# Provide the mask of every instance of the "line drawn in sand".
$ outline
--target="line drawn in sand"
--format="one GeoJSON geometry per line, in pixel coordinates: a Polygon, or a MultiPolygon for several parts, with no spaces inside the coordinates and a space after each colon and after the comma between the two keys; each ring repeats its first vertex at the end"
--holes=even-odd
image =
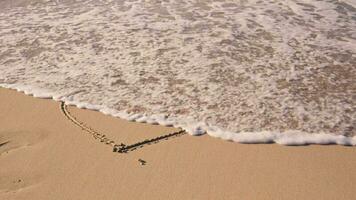
{"type": "Polygon", "coordinates": [[[109,139],[106,135],[98,132],[82,122],[77,120],[69,111],[66,106],[64,102],[61,102],[60,107],[62,112],[66,117],[66,118],[86,132],[94,137],[94,139],[98,140],[103,143],[107,145],[112,146],[113,150],[113,152],[124,153],[128,153],[129,151],[133,151],[143,147],[147,145],[155,144],[163,140],[166,140],[181,136],[186,134],[186,131],[181,129],[175,132],[159,136],[154,138],[148,139],[143,140],[132,144],[127,145],[123,143],[117,143],[113,140],[109,139]]]}

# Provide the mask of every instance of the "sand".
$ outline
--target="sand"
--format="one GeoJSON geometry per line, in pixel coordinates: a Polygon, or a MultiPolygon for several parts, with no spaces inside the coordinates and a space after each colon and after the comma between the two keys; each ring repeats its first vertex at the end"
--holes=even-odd
{"type": "MultiPolygon", "coordinates": [[[[185,135],[143,147],[125,154],[114,153],[111,147],[96,140],[65,117],[60,109],[60,103],[52,100],[34,98],[12,90],[0,89],[0,199],[24,199],[28,200],[53,199],[101,199],[269,199],[354,199],[354,192],[356,181],[356,148],[332,145],[321,146],[317,145],[298,147],[281,146],[276,144],[253,145],[241,144],[216,139],[206,135],[197,137],[185,135]],[[142,166],[138,159],[146,161],[142,166]]],[[[98,112],[69,107],[70,112],[79,120],[117,142],[128,144],[165,134],[177,130],[173,128],[131,122],[107,116],[98,112]]]]}

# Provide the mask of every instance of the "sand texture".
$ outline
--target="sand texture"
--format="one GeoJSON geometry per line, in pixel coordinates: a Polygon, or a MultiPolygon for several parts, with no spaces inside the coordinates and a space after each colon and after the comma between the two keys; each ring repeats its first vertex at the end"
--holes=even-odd
{"type": "MultiPolygon", "coordinates": [[[[274,144],[258,145],[239,144],[225,141],[206,136],[197,137],[185,135],[143,147],[125,154],[113,153],[111,147],[98,141],[67,119],[60,110],[60,103],[52,100],[38,99],[8,89],[0,89],[0,199],[10,200],[15,199],[37,200],[46,199],[102,199],[261,199],[354,199],[354,189],[356,182],[356,148],[332,145],[324,146],[287,147],[274,144]],[[145,165],[141,165],[138,159],[146,161],[145,165]]],[[[131,122],[106,116],[98,112],[69,107],[71,114],[92,128],[105,134],[116,142],[131,143],[165,134],[177,130],[172,128],[131,122]]]]}

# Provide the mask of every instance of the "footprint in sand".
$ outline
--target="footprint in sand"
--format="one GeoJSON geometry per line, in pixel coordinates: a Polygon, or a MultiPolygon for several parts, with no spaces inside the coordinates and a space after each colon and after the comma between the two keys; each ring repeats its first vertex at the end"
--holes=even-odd
{"type": "Polygon", "coordinates": [[[40,132],[17,131],[16,131],[0,131],[0,156],[8,153],[12,151],[24,148],[31,146],[33,146],[44,140],[47,136],[47,135],[44,131],[40,132]]]}
{"type": "Polygon", "coordinates": [[[41,179],[41,175],[37,173],[29,173],[23,168],[30,167],[22,164],[24,157],[22,152],[31,150],[27,147],[32,147],[37,145],[44,140],[48,135],[44,132],[39,132],[17,131],[0,131],[0,164],[1,168],[0,173],[0,200],[1,198],[1,194],[15,193],[35,185],[39,183],[41,179]]]}

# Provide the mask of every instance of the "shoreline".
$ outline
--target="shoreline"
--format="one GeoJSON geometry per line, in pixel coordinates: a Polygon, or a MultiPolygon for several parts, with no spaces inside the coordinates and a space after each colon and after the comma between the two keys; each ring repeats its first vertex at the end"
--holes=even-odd
{"type": "Polygon", "coordinates": [[[333,145],[352,146],[356,146],[356,136],[350,137],[340,135],[336,135],[328,133],[308,133],[296,130],[288,130],[283,132],[275,131],[247,132],[237,133],[225,131],[217,127],[209,126],[202,122],[196,122],[192,124],[188,124],[185,122],[175,118],[166,118],[162,117],[162,114],[149,116],[145,114],[129,114],[125,111],[117,111],[104,106],[94,105],[86,103],[82,103],[68,100],[67,97],[55,96],[49,92],[44,92],[39,89],[34,89],[29,87],[15,86],[7,84],[0,84],[0,87],[17,91],[33,97],[44,99],[50,99],[58,102],[63,102],[67,105],[75,106],[80,109],[86,109],[100,112],[101,113],[113,117],[140,123],[154,124],[181,129],[185,130],[188,134],[195,136],[204,135],[206,134],[214,138],[245,144],[265,144],[274,143],[282,145],[291,146],[318,145],[333,145]]]}
{"type": "MultiPolygon", "coordinates": [[[[63,116],[60,110],[60,103],[43,99],[34,98],[11,90],[0,88],[0,162],[1,166],[0,177],[0,198],[7,199],[77,199],[232,199],[240,198],[245,199],[353,199],[356,180],[355,160],[356,148],[336,145],[314,145],[298,147],[284,146],[274,144],[256,145],[241,144],[215,139],[206,135],[195,137],[182,136],[153,144],[125,154],[114,153],[111,148],[94,139],[63,116]],[[140,159],[146,162],[143,166],[140,159]]],[[[170,133],[176,128],[132,122],[108,116],[99,112],[71,107],[67,108],[79,120],[116,141],[122,141],[129,144],[148,138],[170,133]]]]}

